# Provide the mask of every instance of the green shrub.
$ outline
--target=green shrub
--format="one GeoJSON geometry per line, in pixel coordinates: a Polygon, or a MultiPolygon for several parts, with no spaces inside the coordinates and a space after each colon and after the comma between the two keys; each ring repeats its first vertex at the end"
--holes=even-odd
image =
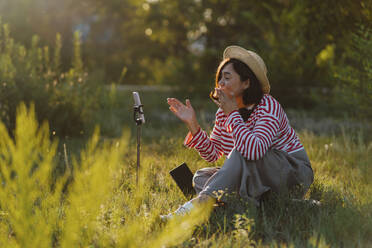
{"type": "Polygon", "coordinates": [[[8,24],[2,25],[0,24],[0,115],[1,119],[6,125],[9,130],[13,130],[15,126],[15,116],[16,108],[21,101],[27,104],[34,103],[38,119],[41,120],[48,120],[52,129],[56,135],[63,137],[67,135],[71,136],[78,135],[90,127],[92,118],[98,105],[96,98],[102,92],[96,83],[89,79],[87,74],[84,70],[80,52],[80,34],[75,32],[74,41],[75,54],[72,63],[72,67],[64,73],[61,68],[60,55],[62,46],[61,41],[61,36],[57,34],[53,57],[49,48],[39,46],[39,39],[36,35],[32,39],[32,44],[30,48],[27,48],[21,44],[16,43],[10,34],[10,30],[8,24]]]}

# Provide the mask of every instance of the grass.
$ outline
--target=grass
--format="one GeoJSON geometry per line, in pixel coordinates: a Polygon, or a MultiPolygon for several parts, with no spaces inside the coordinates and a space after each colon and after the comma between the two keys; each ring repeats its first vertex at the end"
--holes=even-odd
{"type": "MultiPolygon", "coordinates": [[[[0,162],[2,186],[0,193],[0,247],[248,247],[368,247],[372,245],[372,184],[368,176],[372,174],[372,142],[363,132],[369,132],[368,126],[363,126],[352,133],[347,125],[324,131],[297,128],[301,140],[308,152],[315,174],[315,181],[305,198],[320,200],[322,206],[314,206],[305,201],[296,203],[285,193],[268,197],[259,209],[234,197],[225,207],[213,208],[208,205],[185,218],[181,218],[165,224],[160,221],[159,216],[175,209],[186,200],[167,172],[182,162],[186,162],[193,171],[210,165],[203,161],[195,151],[186,149],[182,145],[186,130],[183,124],[170,115],[165,102],[158,102],[153,99],[166,97],[166,93],[155,95],[149,94],[142,97],[148,122],[143,126],[140,183],[136,186],[136,130],[132,120],[129,93],[124,93],[110,109],[106,108],[104,117],[98,113],[96,118],[104,118],[100,133],[98,129],[85,140],[75,140],[71,138],[59,141],[51,139],[47,124],[39,125],[35,120],[34,111],[23,106],[19,108],[17,125],[14,138],[8,137],[4,126],[0,125],[3,135],[0,139],[0,162]],[[67,159],[63,149],[63,143],[67,149],[67,159]]],[[[194,107],[198,110],[202,126],[206,129],[210,128],[214,106],[193,100],[194,107]]],[[[307,123],[303,118],[292,114],[295,124],[307,123]]],[[[222,160],[211,166],[222,166],[222,160]]]]}

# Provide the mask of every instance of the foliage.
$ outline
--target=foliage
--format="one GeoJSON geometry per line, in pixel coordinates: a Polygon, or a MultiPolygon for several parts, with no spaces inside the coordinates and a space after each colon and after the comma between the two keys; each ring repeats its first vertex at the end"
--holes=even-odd
{"type": "Polygon", "coordinates": [[[74,157],[66,160],[66,173],[53,180],[52,177],[55,164],[57,141],[51,142],[47,123],[39,127],[37,122],[33,106],[28,111],[23,103],[17,111],[17,122],[14,141],[7,133],[5,126],[0,122],[0,129],[4,134],[0,139],[1,169],[0,173],[2,189],[0,193],[1,210],[0,231],[0,241],[1,247],[57,247],[98,246],[137,247],[142,245],[148,247],[159,247],[163,245],[177,244],[192,234],[193,227],[206,219],[210,206],[198,209],[188,217],[175,219],[160,229],[154,229],[158,218],[159,211],[150,210],[148,195],[150,188],[145,182],[150,175],[143,175],[140,184],[136,187],[131,168],[123,163],[122,158],[128,156],[128,132],[115,142],[107,142],[101,143],[97,130],[78,159],[74,157]]]}
{"type": "Polygon", "coordinates": [[[74,58],[72,62],[73,66],[65,72],[62,71],[60,56],[62,44],[61,41],[61,36],[57,33],[54,53],[47,46],[39,47],[39,37],[33,35],[31,48],[27,48],[21,44],[15,42],[10,33],[9,25],[5,24],[0,27],[0,108],[1,118],[9,130],[13,130],[15,125],[15,110],[19,103],[23,101],[27,104],[34,103],[37,114],[38,120],[48,120],[52,128],[58,136],[63,137],[67,135],[79,135],[82,131],[86,131],[91,124],[92,116],[97,105],[95,99],[100,92],[100,88],[95,83],[88,79],[88,75],[84,70],[81,57],[80,44],[80,37],[78,33],[75,34],[74,58]]]}
{"type": "Polygon", "coordinates": [[[49,140],[49,131],[46,123],[39,128],[38,124],[35,120],[35,115],[33,106],[30,112],[26,111],[25,104],[18,109],[17,127],[14,140],[9,136],[5,127],[1,122],[0,129],[2,133],[0,153],[1,153],[1,176],[2,186],[0,197],[2,214],[1,229],[1,246],[24,247],[47,247],[51,245],[53,232],[56,228],[57,221],[59,216],[58,207],[61,194],[61,183],[55,185],[54,189],[51,188],[51,172],[52,168],[51,166],[56,150],[56,143],[49,140]],[[17,240],[12,239],[8,240],[7,236],[17,234],[17,240]]]}
{"type": "Polygon", "coordinates": [[[347,114],[361,118],[372,118],[372,112],[371,104],[372,100],[372,28],[361,25],[358,31],[352,34],[352,38],[350,49],[345,53],[344,57],[345,63],[340,65],[335,66],[334,72],[335,74],[335,80],[337,80],[337,84],[334,90],[334,100],[339,108],[344,110],[347,114]]]}
{"type": "Polygon", "coordinates": [[[223,49],[228,45],[236,44],[258,52],[267,63],[273,95],[277,97],[284,106],[303,108],[311,108],[329,101],[333,88],[338,85],[329,72],[333,61],[344,61],[341,56],[350,49],[351,34],[356,32],[356,23],[372,23],[372,6],[370,0],[338,1],[307,0],[303,1],[275,0],[253,2],[238,0],[187,0],[183,1],[161,0],[125,0],[121,1],[83,0],[76,2],[70,0],[58,1],[29,0],[15,0],[0,2],[0,15],[17,30],[23,30],[13,35],[24,44],[29,44],[29,37],[35,33],[41,37],[42,42],[51,45],[57,31],[64,37],[64,45],[61,59],[63,68],[68,68],[73,53],[72,32],[79,29],[82,33],[84,61],[89,71],[104,76],[108,84],[115,82],[123,84],[166,84],[176,85],[183,89],[207,95],[213,85],[214,73],[221,58],[223,49]],[[20,18],[27,11],[27,18],[20,18]]]}

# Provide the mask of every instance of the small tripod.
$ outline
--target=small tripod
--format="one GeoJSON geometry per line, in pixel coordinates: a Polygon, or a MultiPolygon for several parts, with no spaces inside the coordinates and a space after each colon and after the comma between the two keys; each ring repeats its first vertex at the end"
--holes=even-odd
{"type": "Polygon", "coordinates": [[[136,184],[138,185],[139,176],[140,166],[140,146],[141,130],[141,126],[143,123],[143,121],[140,116],[143,115],[143,108],[142,110],[143,105],[141,104],[137,106],[136,104],[134,107],[134,119],[136,123],[137,127],[137,161],[136,180],[136,184]]]}

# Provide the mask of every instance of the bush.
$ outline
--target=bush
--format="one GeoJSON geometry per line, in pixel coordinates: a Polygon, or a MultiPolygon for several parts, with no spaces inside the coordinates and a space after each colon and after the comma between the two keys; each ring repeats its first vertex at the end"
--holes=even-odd
{"type": "Polygon", "coordinates": [[[61,41],[61,36],[57,33],[53,56],[49,47],[39,47],[39,39],[36,35],[32,39],[32,46],[28,49],[21,44],[16,43],[10,34],[10,30],[7,24],[1,26],[0,22],[0,117],[9,130],[13,130],[15,126],[15,116],[16,108],[21,101],[27,104],[34,103],[38,119],[40,120],[48,120],[55,134],[62,137],[69,136],[78,135],[91,126],[91,121],[94,111],[98,106],[95,100],[100,92],[98,85],[88,78],[88,74],[84,70],[82,60],[80,54],[80,37],[79,33],[75,33],[74,40],[74,50],[75,52],[71,68],[64,72],[61,71],[60,55],[62,46],[61,41]]]}

